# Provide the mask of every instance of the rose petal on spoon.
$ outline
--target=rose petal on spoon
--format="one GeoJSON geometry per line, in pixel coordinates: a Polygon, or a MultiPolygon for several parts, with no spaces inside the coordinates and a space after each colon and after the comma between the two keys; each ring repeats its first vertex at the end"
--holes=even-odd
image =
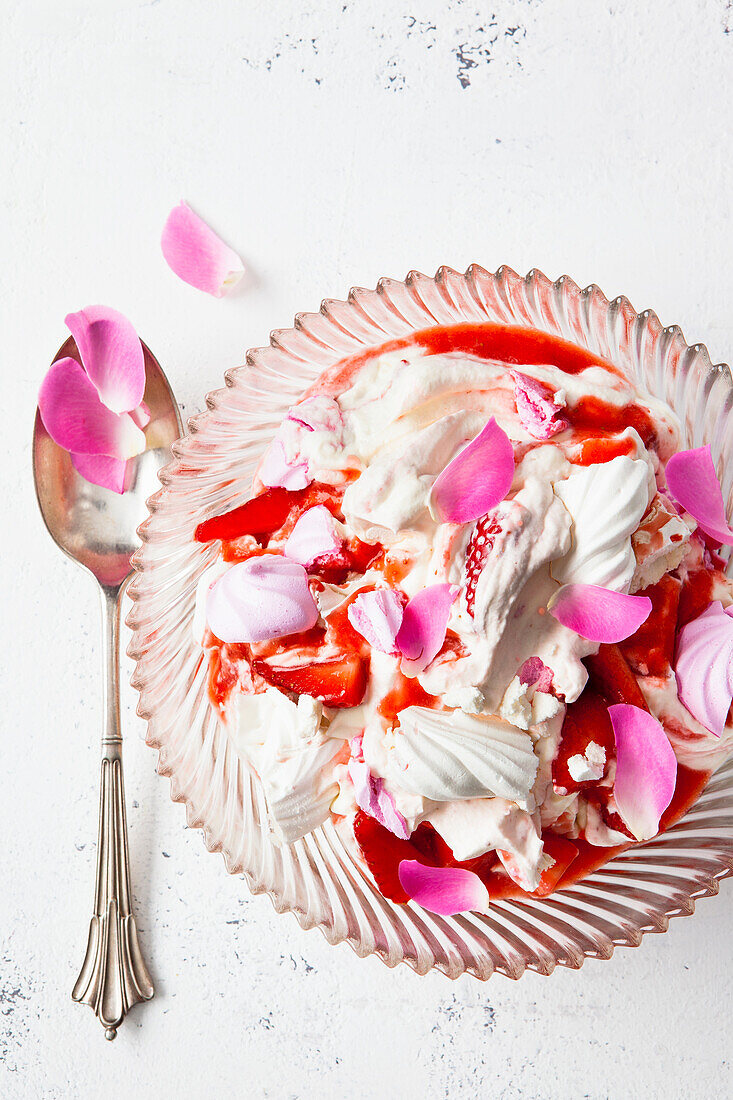
{"type": "Polygon", "coordinates": [[[576,583],[563,586],[552,598],[548,604],[549,613],[561,624],[586,639],[602,643],[616,643],[633,635],[646,620],[651,612],[653,603],[649,597],[623,594],[597,585],[576,583]]]}
{"type": "Polygon", "coordinates": [[[616,765],[614,796],[619,814],[637,841],[648,840],[657,834],[661,816],[670,803],[674,794],[677,774],[677,760],[664,728],[649,712],[630,704],[615,704],[608,708],[616,742],[616,765]]]}
{"type": "Polygon", "coordinates": [[[373,776],[367,764],[363,761],[351,759],[347,767],[348,772],[354,786],[355,797],[359,807],[400,839],[409,839],[410,834],[405,820],[397,810],[392,797],[386,789],[382,778],[373,776]]]}
{"type": "Polygon", "coordinates": [[[131,412],[141,404],[145,388],[145,368],[142,344],[131,322],[119,311],[100,305],[93,305],[66,316],[65,322],[75,341],[84,370],[96,387],[101,401],[115,413],[131,412]]]}
{"type": "Polygon", "coordinates": [[[268,487],[278,487],[293,491],[304,488],[314,480],[309,476],[307,463],[292,465],[288,463],[283,445],[280,440],[275,439],[266,453],[258,471],[258,475],[261,482],[268,487]]]}
{"type": "Polygon", "coordinates": [[[504,499],[511,486],[514,472],[514,457],[512,444],[493,416],[479,434],[441,472],[432,486],[429,501],[430,513],[438,522],[463,523],[470,522],[484,515],[504,499]]]}
{"type": "Polygon", "coordinates": [[[666,477],[669,490],[674,499],[693,517],[704,532],[721,543],[733,546],[733,531],[727,521],[721,488],[715,471],[710,446],[700,448],[678,452],[670,458],[666,466],[666,477]]]}
{"type": "Polygon", "coordinates": [[[115,414],[101,401],[95,386],[79,363],[70,358],[62,358],[52,364],[43,381],[39,394],[39,411],[45,427],[52,439],[60,446],[75,454],[104,455],[125,460],[145,450],[145,436],[127,413],[115,414]]]}
{"type": "Polygon", "coordinates": [[[402,622],[396,637],[397,646],[402,655],[401,670],[405,676],[414,677],[425,670],[442,648],[452,605],[460,591],[459,587],[442,582],[423,589],[410,599],[404,609],[402,622]]]}
{"type": "Polygon", "coordinates": [[[299,518],[283,547],[283,553],[292,560],[306,567],[310,566],[316,559],[335,554],[341,549],[343,541],[336,533],[333,516],[323,504],[307,509],[299,518]]]}
{"type": "Polygon", "coordinates": [[[680,699],[688,711],[706,728],[718,738],[722,735],[733,698],[733,608],[723,609],[721,601],[714,601],[696,618],[685,625],[678,635],[675,664],[675,671],[680,699]]]}
{"type": "Polygon", "coordinates": [[[487,912],[489,907],[489,894],[483,882],[474,872],[462,868],[450,867],[429,867],[416,860],[402,860],[398,868],[398,874],[401,885],[410,898],[428,911],[444,916],[449,916],[468,911],[487,912]]]}
{"type": "Polygon", "coordinates": [[[382,588],[374,591],[361,593],[347,608],[347,615],[350,623],[368,642],[372,648],[385,653],[394,654],[399,652],[396,639],[403,620],[404,602],[397,592],[389,588],[382,588]]]}
{"type": "Polygon", "coordinates": [[[318,619],[318,609],[309,588],[307,575],[303,566],[282,556],[269,554],[248,559],[233,566],[209,590],[206,602],[207,621],[211,630],[221,641],[230,643],[264,641],[310,629],[318,619]]]}
{"type": "Polygon", "coordinates": [[[162,233],[161,246],[165,260],[176,275],[188,284],[217,298],[222,297],[238,283],[245,271],[241,259],[185,201],[181,201],[169,214],[162,233]]]}
{"type": "Polygon", "coordinates": [[[551,389],[537,380],[518,371],[510,371],[514,384],[514,394],[520,423],[534,439],[545,440],[570,426],[569,421],[559,413],[564,407],[564,402],[560,404],[551,389]]]}
{"type": "Polygon", "coordinates": [[[125,479],[128,466],[127,461],[103,455],[92,455],[71,453],[70,456],[72,464],[79,474],[87,481],[115,492],[121,495],[125,490],[125,479]]]}

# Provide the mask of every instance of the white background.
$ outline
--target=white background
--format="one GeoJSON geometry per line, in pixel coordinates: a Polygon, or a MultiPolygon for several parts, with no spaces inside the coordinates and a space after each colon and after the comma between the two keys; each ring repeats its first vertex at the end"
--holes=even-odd
{"type": "Polygon", "coordinates": [[[545,978],[455,982],[363,961],[279,916],[205,849],[158,777],[128,690],[125,711],[131,856],[142,943],[156,983],[156,999],[132,1012],[114,1044],[106,1044],[94,1015],[68,996],[83,955],[92,901],[100,713],[98,611],[91,583],[54,549],[32,502],[29,446],[37,385],[64,335],[64,313],[98,301],[124,310],[161,360],[188,416],[226,370],[300,311],[384,276],[477,262],[569,275],[656,311],[723,360],[733,355],[733,225],[731,219],[733,68],[732,0],[287,0],[2,0],[0,44],[0,310],[5,421],[0,444],[2,477],[0,815],[0,1098],[230,1097],[319,1098],[528,1097],[723,1097],[731,1094],[732,885],[638,949],[545,978]],[[178,282],[162,261],[158,241],[168,210],[184,197],[242,253],[250,274],[233,298],[217,302],[178,282]]]}

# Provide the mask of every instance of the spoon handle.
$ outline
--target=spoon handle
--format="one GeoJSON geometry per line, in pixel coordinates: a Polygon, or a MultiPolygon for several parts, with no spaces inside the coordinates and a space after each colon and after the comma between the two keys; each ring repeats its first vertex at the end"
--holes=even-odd
{"type": "Polygon", "coordinates": [[[102,738],[101,782],[94,913],[91,919],[87,949],[83,965],[72,992],[73,999],[91,1006],[105,1029],[105,1038],[112,1040],[127,1012],[135,1003],[152,998],[154,989],[140,950],[135,920],[131,910],[131,896],[122,758],[119,693],[119,635],[121,586],[102,587],[105,675],[104,688],[105,731],[102,738]]]}

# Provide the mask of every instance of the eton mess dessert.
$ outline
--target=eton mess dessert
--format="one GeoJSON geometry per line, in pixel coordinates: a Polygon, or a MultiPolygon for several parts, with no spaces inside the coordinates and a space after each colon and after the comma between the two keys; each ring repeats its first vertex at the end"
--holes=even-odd
{"type": "Polygon", "coordinates": [[[709,447],[681,451],[681,427],[670,407],[635,387],[618,368],[577,346],[528,328],[464,323],[425,330],[344,361],[321,375],[283,420],[256,473],[251,500],[199,524],[195,538],[217,546],[218,557],[200,577],[193,628],[208,658],[210,695],[236,747],[262,783],[272,839],[289,845],[330,820],[380,894],[394,903],[415,902],[440,915],[485,910],[492,897],[542,896],[587,874],[624,847],[648,840],[680,818],[733,747],[733,593],[719,550],[733,541],[709,447]]]}

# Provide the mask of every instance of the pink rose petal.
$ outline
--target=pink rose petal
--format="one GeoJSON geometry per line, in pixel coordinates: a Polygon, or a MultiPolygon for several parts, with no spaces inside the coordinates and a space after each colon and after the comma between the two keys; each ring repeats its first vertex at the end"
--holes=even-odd
{"type": "Polygon", "coordinates": [[[615,802],[621,818],[638,841],[648,840],[657,834],[661,816],[670,803],[675,790],[677,771],[677,760],[664,728],[649,712],[630,704],[616,704],[608,708],[616,742],[616,768],[614,790],[615,802]]]}
{"type": "Polygon", "coordinates": [[[293,420],[311,431],[329,432],[340,433],[343,426],[343,419],[340,407],[334,398],[324,395],[317,395],[306,399],[290,409],[287,415],[287,419],[293,420]]]}
{"type": "Polygon", "coordinates": [[[403,620],[404,606],[403,600],[397,592],[389,588],[382,588],[374,591],[361,593],[347,608],[348,618],[351,624],[369,643],[372,648],[389,654],[395,654],[400,652],[395,641],[403,620]]]}
{"type": "Polygon", "coordinates": [[[145,388],[145,369],[143,347],[130,321],[118,311],[101,305],[93,305],[66,316],[65,322],[75,341],[84,370],[96,387],[101,401],[115,413],[131,412],[141,404],[145,388]]]}
{"type": "Polygon", "coordinates": [[[125,492],[125,479],[128,466],[127,461],[118,459],[103,455],[71,454],[70,455],[73,466],[82,477],[89,482],[111,490],[119,494],[125,492]]]}
{"type": "Polygon", "coordinates": [[[548,604],[549,613],[562,625],[591,641],[605,643],[615,643],[632,636],[647,619],[652,609],[652,602],[648,597],[623,594],[596,585],[575,583],[564,585],[548,604]]]}
{"type": "Polygon", "coordinates": [[[258,472],[259,480],[268,487],[280,487],[293,491],[304,488],[311,483],[312,479],[309,475],[307,463],[291,465],[287,462],[284,448],[280,440],[275,439],[266,453],[258,472]]]}
{"type": "Polygon", "coordinates": [[[411,598],[404,609],[402,622],[396,637],[396,644],[403,657],[400,668],[405,676],[414,677],[426,669],[441,649],[445,638],[451,607],[460,590],[457,586],[441,583],[423,589],[411,598]]]}
{"type": "Polygon", "coordinates": [[[541,440],[546,440],[569,426],[569,421],[559,413],[565,404],[558,402],[550,388],[533,378],[516,371],[510,371],[514,384],[514,392],[517,410],[521,424],[532,437],[541,440]]]}
{"type": "Polygon", "coordinates": [[[170,213],[164,227],[161,240],[161,246],[165,260],[176,275],[190,285],[215,297],[220,298],[238,283],[245,271],[240,257],[182,200],[170,213]]]}
{"type": "Polygon", "coordinates": [[[534,686],[537,691],[548,693],[552,691],[554,673],[537,655],[526,659],[519,672],[520,685],[534,686]]]}
{"type": "Polygon", "coordinates": [[[706,445],[698,449],[682,451],[672,456],[666,466],[667,485],[672,496],[697,522],[701,529],[712,538],[727,545],[733,545],[733,531],[727,521],[721,488],[715,471],[710,446],[706,445]]]}
{"type": "Polygon", "coordinates": [[[354,787],[356,801],[360,808],[395,835],[402,839],[409,839],[410,833],[405,820],[397,810],[392,797],[386,789],[382,778],[371,775],[368,765],[362,761],[351,759],[348,765],[348,771],[354,787]]]}
{"type": "Polygon", "coordinates": [[[292,560],[308,567],[317,559],[334,555],[340,551],[343,541],[336,533],[333,516],[323,504],[309,509],[301,515],[283,547],[283,553],[292,560]]]}
{"type": "Polygon", "coordinates": [[[717,737],[722,735],[733,698],[733,607],[724,610],[720,601],[714,601],[695,619],[684,626],[678,635],[675,668],[679,697],[686,708],[701,724],[717,737]]]}
{"type": "Polygon", "coordinates": [[[314,626],[318,618],[318,609],[309,589],[307,575],[303,566],[284,557],[269,554],[248,559],[233,566],[209,590],[206,603],[207,620],[211,630],[221,641],[230,643],[263,641],[304,631],[314,626]]]}
{"type": "Polygon", "coordinates": [[[462,523],[470,522],[484,515],[504,499],[511,486],[514,472],[514,458],[512,445],[508,437],[492,417],[478,435],[444,469],[433,484],[430,496],[430,511],[439,522],[462,523]]]}
{"type": "Polygon", "coordinates": [[[105,455],[125,460],[145,450],[145,436],[127,413],[116,414],[102,403],[94,385],[80,365],[72,358],[63,358],[52,364],[43,381],[39,394],[39,410],[46,430],[58,445],[76,454],[105,455]]]}
{"type": "Polygon", "coordinates": [[[406,893],[424,909],[443,916],[449,916],[468,911],[487,912],[489,907],[489,894],[483,882],[474,872],[455,867],[429,867],[415,860],[402,860],[398,868],[399,880],[406,893]]]}

